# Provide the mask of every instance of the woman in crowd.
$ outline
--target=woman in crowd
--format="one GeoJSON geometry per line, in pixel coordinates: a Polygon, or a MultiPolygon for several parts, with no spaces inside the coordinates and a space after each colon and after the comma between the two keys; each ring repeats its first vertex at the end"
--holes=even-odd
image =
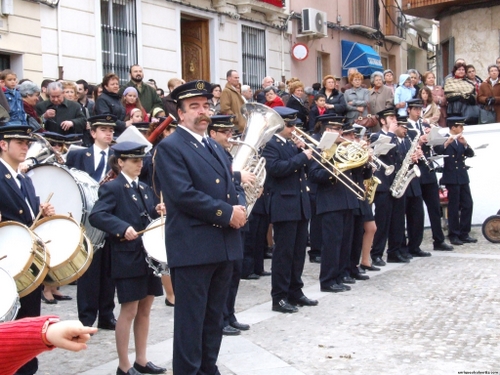
{"type": "MultiPolygon", "coordinates": [[[[370,76],[372,87],[369,91],[370,100],[369,105],[369,111],[372,116],[389,106],[393,106],[394,95],[391,89],[383,83],[383,74],[380,72],[375,72],[370,76]]],[[[370,130],[373,132],[377,132],[380,130],[380,126],[377,122],[377,125],[370,130]]]]}
{"type": "Polygon", "coordinates": [[[359,116],[363,117],[367,116],[368,112],[368,107],[370,99],[369,93],[368,89],[362,87],[363,77],[362,73],[354,73],[349,76],[349,82],[353,88],[346,90],[344,95],[347,106],[346,120],[352,124],[359,116]]]}
{"type": "Polygon", "coordinates": [[[496,113],[496,122],[500,122],[500,91],[499,72],[499,68],[496,64],[492,64],[488,66],[488,71],[489,77],[480,85],[478,98],[478,102],[489,107],[489,108],[493,108],[496,113]]]}
{"type": "Polygon", "coordinates": [[[447,116],[449,117],[453,116],[466,117],[469,123],[477,123],[479,114],[479,110],[476,105],[475,85],[466,79],[466,64],[459,62],[453,67],[452,76],[446,80],[444,90],[448,102],[447,111],[447,116]]]}
{"type": "Polygon", "coordinates": [[[423,102],[423,106],[421,114],[422,116],[422,122],[430,125],[431,124],[437,125],[439,121],[441,114],[440,110],[433,100],[431,90],[425,86],[419,91],[418,96],[423,102]]]}
{"type": "Polygon", "coordinates": [[[289,85],[289,89],[290,97],[287,103],[286,107],[294,109],[298,111],[297,117],[301,120],[303,124],[307,124],[308,122],[309,109],[305,105],[303,97],[304,95],[304,85],[301,81],[297,79],[293,79],[293,80],[289,85]]]}
{"type": "Polygon", "coordinates": [[[476,71],[475,67],[471,64],[467,64],[469,65],[466,65],[466,74],[467,80],[473,84],[474,84],[475,88],[475,94],[477,95],[479,91],[479,87],[480,85],[483,81],[481,78],[476,75],[476,71]]]}
{"type": "Polygon", "coordinates": [[[124,107],[125,107],[126,115],[130,115],[131,109],[137,108],[141,110],[143,117],[143,121],[149,121],[149,117],[142,105],[140,101],[139,96],[137,90],[133,87],[128,87],[124,90],[121,102],[124,107]]]}
{"type": "Polygon", "coordinates": [[[285,106],[283,101],[282,100],[277,94],[277,90],[274,86],[270,86],[264,89],[266,101],[265,105],[271,108],[272,108],[279,106],[285,106]]]}
{"type": "Polygon", "coordinates": [[[435,76],[433,72],[428,71],[423,74],[423,81],[425,86],[431,90],[432,96],[434,102],[438,107],[440,111],[439,126],[446,127],[446,118],[447,102],[445,94],[443,88],[440,86],[436,85],[435,76]]]}
{"type": "Polygon", "coordinates": [[[217,115],[220,111],[220,99],[222,91],[221,86],[218,84],[213,84],[211,85],[212,89],[213,98],[212,96],[212,98],[208,100],[210,107],[210,111],[211,115],[217,115]]]}
{"type": "Polygon", "coordinates": [[[35,129],[39,129],[42,124],[41,118],[36,114],[35,106],[38,102],[40,94],[40,88],[36,84],[31,81],[27,80],[18,86],[18,89],[23,101],[24,110],[27,116],[27,123],[35,129]]]}
{"type": "Polygon", "coordinates": [[[66,81],[62,81],[64,82],[61,82],[63,86],[63,96],[68,100],[73,101],[77,101],[77,87],[75,83],[66,81]]]}
{"type": "Polygon", "coordinates": [[[114,136],[117,137],[131,124],[131,120],[125,121],[126,111],[121,102],[119,92],[119,77],[113,73],[108,73],[103,79],[102,84],[103,90],[101,95],[97,99],[95,103],[95,111],[96,115],[103,114],[114,114],[117,118],[114,136]]]}
{"type": "Polygon", "coordinates": [[[397,89],[397,85],[398,84],[394,83],[394,74],[392,70],[388,69],[383,72],[383,74],[385,85],[385,86],[389,87],[393,93],[394,94],[396,87],[397,89]]]}
{"type": "Polygon", "coordinates": [[[344,94],[339,91],[336,86],[336,78],[332,75],[328,75],[323,78],[323,87],[319,90],[319,94],[323,94],[326,98],[326,107],[329,111],[340,115],[344,115],[347,109],[344,94]]]}

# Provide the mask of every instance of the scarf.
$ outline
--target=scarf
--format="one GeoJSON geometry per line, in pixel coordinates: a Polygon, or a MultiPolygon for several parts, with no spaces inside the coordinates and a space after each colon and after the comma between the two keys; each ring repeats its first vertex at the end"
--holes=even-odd
{"type": "Polygon", "coordinates": [[[447,98],[458,96],[462,96],[475,94],[474,93],[475,86],[464,78],[454,78],[450,77],[452,78],[447,79],[445,84],[444,91],[447,98]]]}

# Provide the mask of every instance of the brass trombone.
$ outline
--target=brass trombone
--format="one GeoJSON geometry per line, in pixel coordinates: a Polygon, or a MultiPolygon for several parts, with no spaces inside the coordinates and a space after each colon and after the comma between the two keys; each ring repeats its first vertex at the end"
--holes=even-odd
{"type": "Polygon", "coordinates": [[[347,176],[341,169],[336,166],[334,162],[330,161],[335,153],[334,149],[336,149],[335,144],[331,149],[320,152],[316,148],[319,144],[319,142],[303,131],[296,127],[292,134],[295,138],[305,143],[306,146],[310,148],[313,152],[312,158],[317,162],[350,190],[352,191],[359,200],[365,200],[365,189],[361,187],[354,181],[347,176]],[[331,171],[328,167],[332,168],[331,171]],[[305,141],[309,141],[309,143],[305,141]]]}

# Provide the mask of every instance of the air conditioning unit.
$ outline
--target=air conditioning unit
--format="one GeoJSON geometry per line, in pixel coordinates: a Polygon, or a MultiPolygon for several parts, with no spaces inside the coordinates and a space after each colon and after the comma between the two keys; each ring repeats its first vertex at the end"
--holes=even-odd
{"type": "Polygon", "coordinates": [[[320,11],[316,9],[310,8],[304,8],[302,11],[302,29],[301,33],[307,35],[323,37],[327,37],[327,16],[326,12],[320,11]]]}

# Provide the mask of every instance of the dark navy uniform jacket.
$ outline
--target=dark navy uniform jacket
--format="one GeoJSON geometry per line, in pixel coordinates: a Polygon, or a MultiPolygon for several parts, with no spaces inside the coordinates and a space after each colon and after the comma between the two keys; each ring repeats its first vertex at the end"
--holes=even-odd
{"type": "Polygon", "coordinates": [[[393,182],[395,176],[401,165],[402,157],[404,158],[404,155],[402,156],[398,147],[398,143],[397,138],[395,134],[390,132],[385,134],[382,130],[378,132],[373,134],[372,134],[370,138],[370,142],[373,143],[382,135],[391,137],[391,143],[397,146],[388,151],[388,153],[384,155],[378,155],[378,158],[383,162],[388,165],[394,165],[396,170],[390,175],[386,177],[384,168],[380,168],[379,170],[374,172],[375,176],[380,179],[381,183],[377,187],[377,192],[386,192],[390,191],[390,187],[393,182]]]}
{"type": "Polygon", "coordinates": [[[166,204],[167,214],[166,232],[167,254],[169,267],[176,267],[209,264],[240,259],[243,257],[240,231],[229,226],[234,205],[240,205],[232,175],[227,165],[225,151],[214,140],[209,140],[217,158],[181,126],[174,133],[159,143],[155,157],[156,172],[166,204]]]}
{"type": "MultiPolygon", "coordinates": [[[[28,226],[32,225],[33,219],[30,210],[19,187],[11,174],[4,164],[0,162],[0,210],[3,222],[8,220],[20,222],[28,226]]],[[[27,192],[28,200],[35,216],[39,213],[40,200],[36,195],[34,187],[30,178],[23,175],[25,179],[28,191],[27,192]]]]}
{"type": "MultiPolygon", "coordinates": [[[[92,146],[85,149],[82,149],[71,151],[67,156],[66,166],[70,168],[75,168],[85,172],[92,176],[97,166],[94,165],[94,147],[92,146]]],[[[106,173],[109,171],[110,167],[109,163],[106,160],[106,173]]],[[[110,148],[108,152],[108,158],[113,154],[113,150],[110,148]]]]}
{"type": "Polygon", "coordinates": [[[137,232],[146,228],[150,221],[147,216],[153,219],[159,216],[155,209],[152,190],[146,184],[139,182],[139,193],[130,185],[124,175],[120,173],[115,179],[100,186],[98,193],[99,197],[92,210],[89,219],[91,225],[109,234],[109,238],[111,249],[111,277],[116,278],[130,278],[142,276],[148,274],[148,266],[145,260],[145,256],[141,236],[132,241],[121,241],[128,227],[132,226],[137,232]]]}
{"type": "Polygon", "coordinates": [[[308,157],[291,142],[285,142],[275,135],[271,139],[266,145],[263,151],[263,155],[266,160],[267,181],[269,186],[270,194],[270,218],[271,222],[309,220],[311,216],[310,200],[308,194],[307,177],[305,170],[309,164],[308,157]]]}
{"type": "Polygon", "coordinates": [[[469,147],[465,148],[461,143],[454,141],[444,149],[444,145],[434,147],[435,150],[438,154],[447,155],[444,159],[444,163],[443,174],[441,180],[442,184],[469,184],[469,178],[465,161],[467,157],[473,157],[474,153],[473,149],[469,147]]]}

